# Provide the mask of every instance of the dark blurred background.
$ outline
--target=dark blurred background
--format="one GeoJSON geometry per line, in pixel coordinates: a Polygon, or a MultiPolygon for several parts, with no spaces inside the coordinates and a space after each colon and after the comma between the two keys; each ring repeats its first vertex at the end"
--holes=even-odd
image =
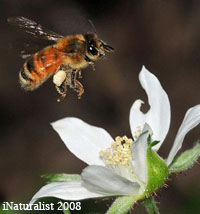
{"type": "MultiPolygon", "coordinates": [[[[113,137],[126,134],[131,137],[128,120],[130,107],[135,99],[141,98],[147,102],[146,96],[138,81],[138,74],[143,64],[158,77],[170,98],[172,110],[172,121],[169,135],[159,153],[166,158],[170,149],[179,126],[187,109],[200,102],[200,0],[194,0],[162,0],[148,0],[144,1],[132,0],[123,1],[119,0],[102,1],[80,0],[0,0],[0,98],[0,154],[1,160],[0,165],[1,169],[0,182],[0,201],[11,201],[27,203],[33,195],[45,183],[39,176],[48,173],[79,173],[86,165],[67,150],[59,137],[51,128],[50,123],[64,117],[71,116],[79,117],[91,124],[102,127],[109,131],[113,137]],[[12,42],[19,39],[23,40],[23,36],[7,24],[6,19],[12,16],[23,16],[36,21],[55,32],[65,35],[80,32],[85,34],[91,27],[87,20],[91,19],[95,25],[100,37],[115,48],[115,52],[107,55],[106,59],[97,62],[95,72],[90,68],[83,69],[81,82],[86,88],[81,100],[77,100],[77,94],[70,90],[65,100],[61,103],[55,102],[58,97],[51,79],[34,92],[27,93],[21,90],[18,81],[18,73],[23,64],[24,60],[20,58],[18,49],[14,47],[12,42]]],[[[193,168],[187,171],[184,176],[173,177],[168,189],[161,190],[157,199],[160,203],[159,207],[162,214],[177,214],[200,213],[200,167],[197,163],[193,168]]],[[[191,147],[200,136],[200,126],[187,135],[182,151],[191,147]]],[[[133,213],[145,213],[144,209],[139,206],[134,209],[133,213]]],[[[98,203],[94,201],[90,201],[88,206],[96,207],[98,203]]]]}

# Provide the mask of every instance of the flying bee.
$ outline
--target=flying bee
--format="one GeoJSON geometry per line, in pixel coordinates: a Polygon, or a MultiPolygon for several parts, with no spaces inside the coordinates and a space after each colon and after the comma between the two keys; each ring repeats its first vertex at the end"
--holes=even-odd
{"type": "MultiPolygon", "coordinates": [[[[67,91],[67,87],[71,88],[78,93],[78,98],[80,98],[84,91],[83,85],[76,79],[81,78],[81,69],[91,65],[94,71],[94,62],[99,59],[105,56],[106,52],[110,52],[114,50],[114,49],[99,38],[96,32],[83,34],[78,34],[63,36],[46,29],[40,25],[33,21],[23,17],[12,17],[7,19],[10,24],[18,27],[34,37],[43,39],[54,42],[54,44],[50,45],[30,56],[26,60],[22,68],[19,73],[19,80],[21,87],[28,91],[32,91],[36,89],[46,81],[49,77],[53,75],[53,82],[55,85],[57,91],[61,96],[61,98],[65,98],[67,91]]],[[[60,98],[57,100],[60,101],[60,98]]]]}

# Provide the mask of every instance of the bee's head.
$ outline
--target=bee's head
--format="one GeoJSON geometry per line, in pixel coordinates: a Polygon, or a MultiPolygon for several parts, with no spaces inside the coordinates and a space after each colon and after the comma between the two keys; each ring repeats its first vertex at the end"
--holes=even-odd
{"type": "Polygon", "coordinates": [[[115,50],[110,46],[106,44],[106,43],[99,39],[96,33],[87,33],[86,35],[85,33],[86,45],[86,54],[89,59],[93,61],[97,60],[102,57],[105,56],[105,52],[110,52],[115,50]]]}

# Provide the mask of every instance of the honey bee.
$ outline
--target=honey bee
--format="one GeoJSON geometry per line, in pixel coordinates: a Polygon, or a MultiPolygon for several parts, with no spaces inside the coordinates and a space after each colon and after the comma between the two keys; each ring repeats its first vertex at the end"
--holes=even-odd
{"type": "Polygon", "coordinates": [[[83,34],[78,34],[63,36],[46,29],[42,26],[33,21],[28,19],[24,17],[12,17],[8,18],[8,22],[12,25],[16,26],[35,37],[47,40],[54,42],[54,44],[50,45],[30,56],[25,62],[22,68],[19,73],[19,81],[22,88],[28,91],[32,91],[36,89],[46,81],[49,77],[53,75],[53,82],[55,85],[57,92],[62,96],[57,100],[59,101],[65,97],[67,93],[67,87],[71,88],[78,93],[79,100],[84,91],[83,85],[76,79],[81,77],[81,69],[87,67],[89,64],[94,70],[94,62],[99,59],[105,56],[105,53],[113,51],[114,49],[99,38],[96,32],[83,34]]]}

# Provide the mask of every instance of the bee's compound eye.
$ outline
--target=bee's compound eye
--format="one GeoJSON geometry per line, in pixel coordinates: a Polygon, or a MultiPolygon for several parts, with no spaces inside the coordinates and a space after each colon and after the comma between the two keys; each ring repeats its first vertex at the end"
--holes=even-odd
{"type": "Polygon", "coordinates": [[[89,53],[94,56],[98,54],[98,52],[96,48],[92,45],[91,45],[89,46],[88,47],[88,53],[89,53]]]}

